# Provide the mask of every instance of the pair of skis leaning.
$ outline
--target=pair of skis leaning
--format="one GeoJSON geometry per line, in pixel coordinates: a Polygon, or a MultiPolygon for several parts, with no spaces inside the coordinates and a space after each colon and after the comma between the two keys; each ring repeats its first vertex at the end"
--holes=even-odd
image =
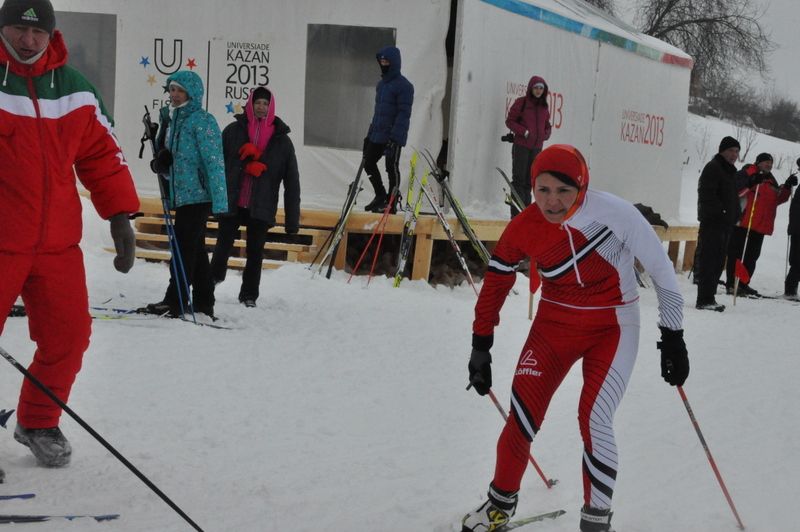
{"type": "MultiPolygon", "coordinates": [[[[46,514],[0,514],[0,524],[43,522],[61,519],[70,521],[83,518],[92,519],[99,522],[114,520],[119,518],[121,514],[66,514],[62,515],[46,514]]],[[[0,494],[0,501],[19,499],[20,500],[27,500],[35,498],[35,494],[31,493],[24,493],[20,494],[10,494],[4,495],[0,494]]]]}

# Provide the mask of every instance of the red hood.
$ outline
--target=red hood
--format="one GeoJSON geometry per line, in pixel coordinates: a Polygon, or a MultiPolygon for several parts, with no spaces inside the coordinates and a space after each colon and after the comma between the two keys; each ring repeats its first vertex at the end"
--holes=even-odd
{"type": "Polygon", "coordinates": [[[5,43],[0,40],[0,68],[6,69],[7,67],[13,73],[19,76],[29,76],[33,77],[40,76],[49,71],[53,70],[66,64],[68,55],[67,49],[61,31],[55,30],[53,35],[44,54],[40,57],[38,61],[32,65],[27,65],[19,62],[11,56],[5,46],[5,43]]]}

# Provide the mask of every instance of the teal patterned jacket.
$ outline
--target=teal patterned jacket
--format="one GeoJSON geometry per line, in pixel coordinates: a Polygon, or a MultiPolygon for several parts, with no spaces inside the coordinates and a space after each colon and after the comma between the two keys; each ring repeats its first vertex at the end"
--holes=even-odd
{"type": "Polygon", "coordinates": [[[160,111],[160,124],[158,136],[159,147],[166,147],[172,151],[173,161],[169,175],[169,199],[171,207],[176,208],[186,205],[211,202],[212,212],[216,214],[227,212],[228,206],[221,133],[220,129],[214,117],[201,108],[204,92],[201,78],[193,71],[178,71],[167,78],[167,87],[171,81],[175,81],[185,89],[190,99],[185,106],[175,109],[165,106],[160,111]]]}

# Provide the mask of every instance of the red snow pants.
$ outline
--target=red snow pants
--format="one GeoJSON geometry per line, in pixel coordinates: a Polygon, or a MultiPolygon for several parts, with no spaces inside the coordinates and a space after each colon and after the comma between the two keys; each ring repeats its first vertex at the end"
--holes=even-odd
{"type": "Polygon", "coordinates": [[[617,471],[617,451],[613,427],[614,414],[627,386],[637,354],[639,335],[639,310],[636,304],[620,308],[583,310],[542,301],[519,359],[512,384],[511,412],[499,438],[493,486],[505,491],[518,491],[526,468],[532,440],[541,427],[551,398],[575,362],[582,358],[583,383],[579,399],[578,420],[584,446],[583,469],[584,504],[597,508],[610,508],[617,471]]]}
{"type": "MultiPolygon", "coordinates": [[[[3,330],[10,308],[20,294],[26,308],[30,338],[38,345],[28,371],[66,403],[73,383],[81,366],[83,354],[88,347],[91,330],[91,319],[88,309],[88,297],[82,252],[77,245],[56,253],[22,254],[0,252],[0,335],[3,330]]],[[[18,423],[27,428],[50,428],[58,425],[61,409],[25,377],[22,385],[17,412],[18,423]]]]}

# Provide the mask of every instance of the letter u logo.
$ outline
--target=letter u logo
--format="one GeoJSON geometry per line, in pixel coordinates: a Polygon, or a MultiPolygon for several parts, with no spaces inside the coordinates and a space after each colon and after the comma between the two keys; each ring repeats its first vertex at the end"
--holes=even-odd
{"type": "Polygon", "coordinates": [[[183,44],[182,39],[174,39],[173,41],[171,62],[167,63],[164,56],[164,39],[158,38],[154,40],[154,65],[159,72],[167,76],[172,74],[179,70],[182,63],[182,54],[183,44]]]}

